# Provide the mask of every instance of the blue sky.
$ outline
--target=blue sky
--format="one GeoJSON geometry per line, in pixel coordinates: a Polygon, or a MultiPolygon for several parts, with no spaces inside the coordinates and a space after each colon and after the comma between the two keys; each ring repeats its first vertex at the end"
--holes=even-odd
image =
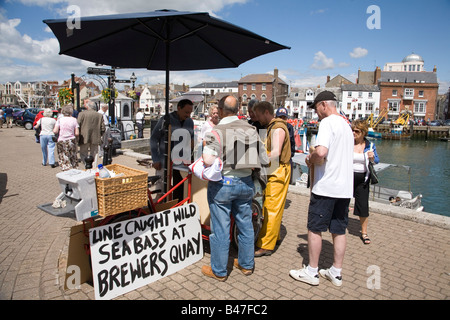
{"type": "MultiPolygon", "coordinates": [[[[111,0],[107,1],[77,0],[0,0],[0,82],[14,81],[53,80],[61,81],[70,77],[71,72],[81,75],[86,73],[86,68],[93,64],[68,57],[58,55],[59,47],[57,40],[41,20],[55,18],[66,18],[68,5],[78,5],[82,16],[130,12],[142,12],[165,8],[183,11],[206,11],[222,19],[248,29],[269,39],[291,47],[291,50],[283,50],[256,58],[243,64],[239,68],[204,71],[171,72],[171,82],[195,85],[205,81],[225,81],[238,80],[247,74],[272,72],[278,67],[281,78],[293,86],[324,86],[327,75],[333,77],[339,74],[355,82],[358,69],[371,72],[377,65],[381,68],[388,62],[399,62],[407,55],[413,52],[424,57],[426,71],[432,71],[436,65],[440,93],[446,92],[450,85],[450,61],[448,57],[450,26],[448,19],[450,12],[450,0],[410,1],[344,0],[204,0],[111,0]],[[366,12],[370,5],[376,5],[380,10],[380,29],[368,29],[367,24],[374,12],[366,12]]],[[[119,78],[127,78],[134,71],[138,77],[138,83],[164,83],[164,73],[139,69],[135,70],[120,70],[119,78]]]]}

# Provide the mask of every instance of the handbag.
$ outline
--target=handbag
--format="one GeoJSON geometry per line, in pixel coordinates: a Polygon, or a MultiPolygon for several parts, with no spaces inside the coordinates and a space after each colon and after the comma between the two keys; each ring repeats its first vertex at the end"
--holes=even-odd
{"type": "Polygon", "coordinates": [[[373,162],[370,162],[370,160],[368,165],[370,174],[369,179],[371,184],[377,184],[379,181],[377,174],[375,170],[373,162]]]}
{"type": "Polygon", "coordinates": [[[189,168],[193,174],[197,177],[202,180],[209,181],[220,181],[222,178],[222,172],[223,164],[220,158],[216,158],[214,162],[211,166],[205,166],[202,156],[190,165],[189,168]]]}
{"type": "Polygon", "coordinates": [[[52,138],[53,142],[57,142],[58,140],[58,135],[53,135],[52,138]]]}
{"type": "MultiPolygon", "coordinates": [[[[368,167],[370,174],[369,178],[370,182],[370,184],[377,184],[379,181],[378,176],[376,172],[374,167],[374,163],[371,161],[369,161],[368,167]]],[[[371,142],[370,146],[370,150],[373,151],[373,143],[371,142]]]]}

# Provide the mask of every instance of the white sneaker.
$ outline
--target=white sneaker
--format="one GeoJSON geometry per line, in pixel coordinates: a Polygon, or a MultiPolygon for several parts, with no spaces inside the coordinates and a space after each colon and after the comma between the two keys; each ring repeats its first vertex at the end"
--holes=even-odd
{"type": "Polygon", "coordinates": [[[294,270],[290,270],[289,275],[296,280],[307,283],[311,285],[315,286],[319,285],[319,276],[317,273],[315,276],[311,276],[307,270],[305,265],[303,265],[303,269],[294,270]]]}
{"type": "Polygon", "coordinates": [[[340,287],[342,284],[342,276],[338,276],[336,277],[332,276],[329,270],[330,269],[322,269],[320,270],[319,271],[320,275],[330,281],[336,286],[340,287]]]}

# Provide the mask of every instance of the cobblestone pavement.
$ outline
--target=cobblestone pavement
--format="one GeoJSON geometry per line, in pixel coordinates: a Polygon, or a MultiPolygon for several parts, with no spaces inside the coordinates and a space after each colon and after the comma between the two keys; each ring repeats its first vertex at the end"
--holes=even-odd
{"type": "MultiPolygon", "coordinates": [[[[232,270],[226,283],[204,277],[201,273],[201,266],[209,263],[210,255],[207,250],[200,261],[172,275],[116,298],[128,300],[152,299],[171,300],[326,300],[408,300],[412,299],[439,300],[448,300],[450,296],[450,238],[448,230],[372,212],[369,223],[369,234],[373,244],[364,245],[359,238],[359,220],[350,215],[343,272],[343,286],[338,288],[322,278],[319,286],[313,287],[293,280],[289,275],[289,269],[299,268],[308,262],[306,221],[308,196],[289,192],[282,223],[282,242],[271,256],[256,259],[256,268],[253,275],[247,276],[236,270],[232,270]]],[[[37,205],[52,202],[60,192],[56,174],[61,169],[41,166],[42,157],[39,145],[34,142],[34,132],[17,127],[7,129],[3,127],[0,134],[0,299],[9,300],[94,300],[94,288],[85,282],[79,289],[65,290],[63,284],[67,257],[70,228],[79,222],[69,218],[55,217],[38,209],[37,205]]],[[[333,251],[331,235],[324,232],[323,247],[319,267],[326,268],[331,265],[333,251]]],[[[121,155],[114,158],[112,162],[143,170],[148,170],[137,164],[136,159],[121,155]]],[[[232,250],[230,255],[236,257],[236,252],[232,250]]]]}

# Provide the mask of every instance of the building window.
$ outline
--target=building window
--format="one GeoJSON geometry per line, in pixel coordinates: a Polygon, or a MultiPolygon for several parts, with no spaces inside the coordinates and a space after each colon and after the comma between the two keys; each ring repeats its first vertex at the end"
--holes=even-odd
{"type": "Polygon", "coordinates": [[[409,88],[405,89],[404,93],[404,97],[407,98],[413,98],[414,96],[414,89],[407,89],[409,88]]]}
{"type": "Polygon", "coordinates": [[[417,65],[417,70],[419,73],[420,69],[420,65],[417,65]]]}
{"type": "Polygon", "coordinates": [[[252,85],[252,90],[256,90],[256,85],[254,82],[252,85]]]}
{"type": "Polygon", "coordinates": [[[371,111],[372,113],[373,109],[374,103],[366,103],[366,111],[371,111]]]}
{"type": "Polygon", "coordinates": [[[362,110],[362,103],[358,103],[358,110],[362,110]]]}
{"type": "Polygon", "coordinates": [[[266,90],[266,83],[262,83],[262,90],[266,90]]]}
{"type": "Polygon", "coordinates": [[[398,92],[398,91],[394,89],[393,91],[392,89],[392,96],[397,96],[398,92]]]}
{"type": "Polygon", "coordinates": [[[245,93],[242,97],[242,101],[245,102],[247,102],[247,96],[245,93]]]}
{"type": "Polygon", "coordinates": [[[350,97],[352,97],[352,93],[353,92],[349,91],[347,96],[350,97]]]}
{"type": "MultiPolygon", "coordinates": [[[[261,97],[261,101],[266,101],[267,98],[266,94],[262,94],[261,97]]],[[[294,100],[294,104],[295,106],[295,102],[294,100]]],[[[298,105],[298,101],[296,101],[297,103],[298,105]]]]}
{"type": "Polygon", "coordinates": [[[424,102],[415,102],[414,105],[414,113],[425,113],[426,111],[426,103],[424,102]]]}
{"type": "Polygon", "coordinates": [[[351,110],[351,103],[347,103],[347,110],[351,110]]]}
{"type": "Polygon", "coordinates": [[[389,111],[396,112],[400,111],[399,110],[399,102],[397,101],[390,101],[389,104],[389,111]]]}
{"type": "Polygon", "coordinates": [[[373,98],[373,93],[371,92],[368,93],[368,98],[373,98]]]}
{"type": "Polygon", "coordinates": [[[247,84],[243,84],[243,90],[247,90],[247,84]]]}
{"type": "Polygon", "coordinates": [[[425,96],[424,95],[424,91],[423,90],[419,90],[418,96],[421,97],[425,96]]]}

